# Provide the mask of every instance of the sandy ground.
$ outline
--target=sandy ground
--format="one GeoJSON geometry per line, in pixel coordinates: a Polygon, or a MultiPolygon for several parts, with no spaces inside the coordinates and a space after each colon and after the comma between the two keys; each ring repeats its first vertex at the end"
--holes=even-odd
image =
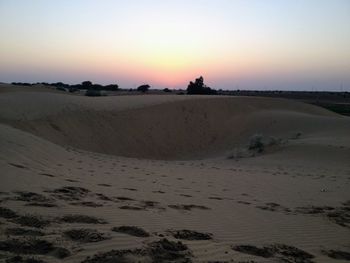
{"type": "Polygon", "coordinates": [[[18,90],[14,92],[7,88],[7,92],[0,92],[0,262],[180,262],[349,262],[350,251],[350,119],[310,105],[287,100],[269,98],[161,95],[90,98],[40,91],[31,92],[18,90]],[[255,134],[263,134],[264,149],[260,152],[247,146],[255,134]]]}

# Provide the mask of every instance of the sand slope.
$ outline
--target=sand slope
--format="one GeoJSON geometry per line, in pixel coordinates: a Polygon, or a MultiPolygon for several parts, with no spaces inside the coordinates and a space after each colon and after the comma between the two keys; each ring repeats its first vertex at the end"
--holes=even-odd
{"type": "Polygon", "coordinates": [[[115,261],[166,262],[165,256],[173,255],[171,262],[183,262],[187,259],[196,262],[222,261],[289,262],[348,262],[330,257],[332,250],[350,253],[349,226],[350,142],[349,138],[350,120],[316,107],[290,101],[273,99],[169,96],[152,96],[89,98],[46,93],[12,92],[0,94],[0,168],[0,263],[17,254],[4,250],[12,248],[8,240],[32,240],[33,234],[15,234],[14,229],[41,231],[42,236],[34,237],[68,250],[70,254],[60,260],[56,249],[28,249],[27,254],[19,253],[23,258],[34,257],[49,262],[104,262],[105,254],[96,259],[95,254],[118,250],[119,259],[114,253],[115,261]],[[249,137],[256,132],[289,140],[252,158],[227,159],[228,153],[234,148],[246,144],[249,137]],[[138,226],[150,234],[143,237],[112,231],[113,227],[124,226],[138,226]],[[171,241],[180,241],[187,246],[187,250],[175,251],[162,250],[160,243],[164,237],[171,241]],[[74,223],[77,219],[64,219],[68,215],[84,215],[100,219],[91,223],[74,223]],[[189,240],[174,236],[174,232],[184,229],[194,231],[190,236],[204,240],[189,240]],[[65,232],[84,228],[83,239],[73,241],[65,232]],[[268,257],[258,249],[242,249],[242,245],[254,246],[271,252],[268,257]],[[197,233],[208,233],[210,240],[197,233]],[[297,248],[314,256],[309,258],[297,248]],[[86,229],[96,233],[89,235],[86,229]],[[301,136],[294,138],[299,131],[301,136]]]}
{"type": "Polygon", "coordinates": [[[195,96],[191,97],[171,95],[165,96],[134,96],[91,98],[43,93],[9,93],[0,97],[0,102],[5,108],[0,114],[0,118],[5,123],[40,136],[60,145],[67,145],[95,152],[132,157],[158,159],[191,159],[216,156],[224,154],[231,149],[246,142],[252,134],[261,133],[265,135],[287,138],[299,132],[307,134],[334,132],[343,137],[350,130],[349,121],[344,118],[320,108],[313,106],[286,100],[259,98],[205,97],[195,96]]]}

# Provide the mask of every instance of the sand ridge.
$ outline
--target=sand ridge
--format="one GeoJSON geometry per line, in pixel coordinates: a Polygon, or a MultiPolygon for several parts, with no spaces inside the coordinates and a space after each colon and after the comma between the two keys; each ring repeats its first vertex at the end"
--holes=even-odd
{"type": "Polygon", "coordinates": [[[252,135],[260,133],[270,136],[288,138],[297,133],[312,134],[322,132],[337,132],[344,136],[350,128],[347,119],[323,109],[302,103],[281,99],[253,98],[249,97],[189,96],[168,95],[128,96],[97,98],[91,98],[45,93],[8,93],[0,97],[1,103],[5,106],[0,116],[3,122],[41,137],[60,145],[70,146],[90,151],[129,157],[156,159],[194,159],[212,157],[225,154],[232,149],[247,142],[252,135]],[[325,122],[337,125],[337,129],[332,129],[331,125],[324,127],[325,122]]]}

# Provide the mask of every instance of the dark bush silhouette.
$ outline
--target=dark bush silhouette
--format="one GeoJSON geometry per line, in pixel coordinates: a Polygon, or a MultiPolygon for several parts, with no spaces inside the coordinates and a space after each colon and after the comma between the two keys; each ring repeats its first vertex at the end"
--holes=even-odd
{"type": "Polygon", "coordinates": [[[149,90],[150,86],[151,85],[146,84],[144,85],[142,85],[137,88],[137,91],[146,92],[149,90]]]}
{"type": "MultiPolygon", "coordinates": [[[[68,88],[71,86],[68,84],[66,84],[62,82],[55,82],[57,83],[52,83],[47,85],[55,86],[56,88],[60,87],[61,88],[68,88]]],[[[41,84],[46,85],[44,83],[41,84]]]]}
{"type": "Polygon", "coordinates": [[[103,90],[104,88],[105,87],[99,84],[92,84],[91,88],[95,90],[103,90]]]}
{"type": "Polygon", "coordinates": [[[166,88],[162,90],[165,92],[173,92],[168,88],[166,88]]]}
{"type": "Polygon", "coordinates": [[[30,83],[18,82],[13,82],[10,84],[14,85],[27,86],[31,86],[34,85],[30,83]]]}
{"type": "Polygon", "coordinates": [[[109,85],[94,84],[90,81],[84,81],[80,84],[74,84],[72,85],[61,82],[49,83],[45,82],[31,83],[18,82],[14,82],[10,83],[13,85],[22,86],[28,86],[39,85],[50,86],[62,91],[68,91],[72,93],[82,89],[85,90],[91,90],[100,91],[104,90],[109,91],[116,91],[120,90],[118,84],[107,84],[109,85]]]}
{"type": "Polygon", "coordinates": [[[119,88],[120,87],[116,84],[110,84],[108,85],[107,85],[103,88],[106,90],[113,91],[117,91],[119,88]]]}
{"type": "Polygon", "coordinates": [[[194,81],[196,82],[190,82],[187,89],[187,94],[191,94],[189,95],[195,94],[206,95],[210,95],[217,94],[217,91],[212,89],[204,84],[204,80],[202,76],[201,76],[194,81]]]}
{"type": "Polygon", "coordinates": [[[83,81],[81,84],[84,90],[85,89],[91,89],[92,87],[93,86],[91,81],[83,81]]]}

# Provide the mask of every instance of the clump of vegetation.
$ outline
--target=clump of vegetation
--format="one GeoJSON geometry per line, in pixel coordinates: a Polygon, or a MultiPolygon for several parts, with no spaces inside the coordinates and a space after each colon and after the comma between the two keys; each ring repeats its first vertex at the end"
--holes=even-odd
{"type": "Polygon", "coordinates": [[[143,93],[147,92],[150,88],[150,85],[146,84],[142,85],[137,88],[137,91],[143,92],[143,93]]]}
{"type": "Polygon", "coordinates": [[[252,136],[249,141],[248,149],[251,150],[257,151],[259,153],[263,152],[264,150],[263,136],[260,134],[256,134],[252,136]]]}
{"type": "Polygon", "coordinates": [[[285,141],[271,136],[272,137],[266,137],[261,134],[256,134],[251,137],[250,138],[247,145],[246,146],[234,149],[228,157],[230,159],[237,159],[242,158],[253,157],[266,151],[267,148],[280,145],[284,143],[285,143],[285,141]]]}
{"type": "Polygon", "coordinates": [[[213,95],[217,94],[217,91],[212,89],[204,84],[204,78],[201,76],[198,78],[193,82],[191,81],[188,86],[187,90],[187,94],[192,95],[196,94],[201,95],[213,95]]]}
{"type": "Polygon", "coordinates": [[[119,90],[119,86],[116,84],[111,84],[103,86],[104,85],[98,84],[94,84],[90,81],[84,81],[80,84],[68,86],[72,89],[82,89],[100,91],[104,90],[107,91],[115,91],[119,90]]]}

